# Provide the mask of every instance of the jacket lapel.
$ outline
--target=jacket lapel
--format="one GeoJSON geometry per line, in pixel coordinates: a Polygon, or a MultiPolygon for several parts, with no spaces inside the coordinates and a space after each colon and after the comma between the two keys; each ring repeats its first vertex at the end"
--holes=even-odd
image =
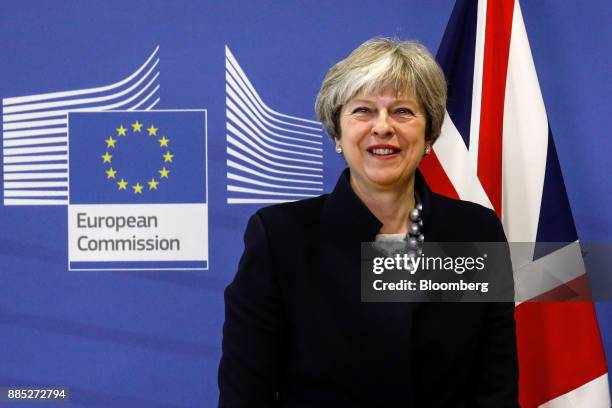
{"type": "MultiPolygon", "coordinates": [[[[371,242],[375,240],[376,235],[383,225],[357,196],[354,192],[349,182],[350,172],[347,167],[341,174],[333,191],[326,199],[322,213],[322,230],[326,237],[341,241],[364,242],[371,242]]],[[[421,173],[417,170],[415,176],[415,189],[423,206],[422,217],[424,225],[423,232],[427,241],[433,241],[434,236],[428,236],[428,233],[435,233],[436,226],[430,224],[436,220],[431,214],[435,209],[434,203],[435,197],[427,185],[421,173]]]]}

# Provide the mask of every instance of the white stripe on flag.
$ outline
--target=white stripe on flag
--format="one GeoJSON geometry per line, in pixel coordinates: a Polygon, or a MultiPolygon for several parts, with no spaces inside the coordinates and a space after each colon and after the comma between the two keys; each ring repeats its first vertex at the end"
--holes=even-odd
{"type": "Polygon", "coordinates": [[[514,272],[516,298],[522,301],[536,297],[563,285],[586,273],[585,267],[579,243],[576,241],[534,261],[525,261],[533,258],[533,246],[523,243],[511,246],[511,255],[514,272]]]}
{"type": "Polygon", "coordinates": [[[608,385],[608,375],[605,374],[581,386],[546,403],[539,406],[539,408],[610,408],[612,404],[610,397],[608,385]]]}
{"type": "Polygon", "coordinates": [[[477,203],[492,209],[492,205],[481,184],[477,176],[476,166],[468,159],[468,151],[462,138],[447,112],[442,127],[442,137],[438,138],[434,146],[434,150],[443,168],[461,199],[477,203]]]}
{"type": "Polygon", "coordinates": [[[502,221],[508,240],[516,242],[535,242],[537,234],[546,164],[548,140],[548,126],[547,117],[527,36],[520,9],[519,2],[515,0],[508,64],[504,106],[503,141],[502,221]]]}
{"type": "Polygon", "coordinates": [[[473,77],[472,103],[470,123],[469,148],[468,156],[471,164],[474,168],[477,168],[478,158],[478,147],[480,126],[483,68],[485,41],[486,14],[487,0],[478,1],[476,34],[475,45],[475,53],[473,77]]]}

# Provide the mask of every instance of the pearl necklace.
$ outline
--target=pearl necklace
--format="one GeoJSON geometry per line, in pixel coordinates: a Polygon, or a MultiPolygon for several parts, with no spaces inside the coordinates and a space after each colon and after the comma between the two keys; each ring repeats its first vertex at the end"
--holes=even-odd
{"type": "Polygon", "coordinates": [[[422,248],[425,237],[422,232],[423,222],[421,215],[423,207],[421,203],[417,203],[415,208],[409,212],[409,219],[411,220],[411,224],[409,230],[404,239],[407,243],[408,247],[407,255],[412,258],[416,257],[422,253],[422,248]]]}
{"type": "Polygon", "coordinates": [[[422,232],[423,222],[421,215],[423,207],[421,203],[417,203],[415,207],[409,213],[409,219],[411,222],[408,232],[404,237],[401,245],[398,246],[399,242],[398,241],[374,242],[374,248],[385,253],[388,257],[398,253],[404,253],[409,256],[407,257],[414,258],[421,255],[423,243],[425,238],[422,232]]]}

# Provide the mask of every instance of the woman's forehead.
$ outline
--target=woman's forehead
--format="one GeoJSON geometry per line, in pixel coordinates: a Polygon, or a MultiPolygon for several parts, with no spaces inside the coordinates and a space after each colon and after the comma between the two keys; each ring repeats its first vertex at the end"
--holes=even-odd
{"type": "Polygon", "coordinates": [[[408,89],[398,90],[391,86],[387,86],[382,88],[376,88],[368,90],[362,89],[360,90],[347,101],[347,103],[357,102],[361,101],[364,102],[377,100],[383,97],[389,99],[393,99],[396,101],[401,101],[419,103],[419,98],[412,89],[408,89]]]}

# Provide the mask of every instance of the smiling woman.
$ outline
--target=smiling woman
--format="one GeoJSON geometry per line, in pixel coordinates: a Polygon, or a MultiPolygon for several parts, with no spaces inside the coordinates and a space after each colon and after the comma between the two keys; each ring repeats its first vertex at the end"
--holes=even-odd
{"type": "MultiPolygon", "coordinates": [[[[426,116],[417,100],[413,98],[396,99],[393,89],[389,86],[380,93],[366,95],[360,92],[340,110],[340,125],[342,137],[336,140],[337,151],[341,151],[351,171],[351,187],[364,203],[376,198],[371,195],[381,192],[396,192],[398,196],[392,199],[396,203],[407,203],[401,207],[406,211],[414,207],[414,174],[429,145],[425,143],[426,116]]],[[[397,215],[397,228],[383,227],[382,233],[406,233],[408,228],[407,213],[398,214],[393,210],[397,215]]],[[[375,215],[386,216],[381,213],[374,212],[375,215]]]]}
{"type": "Polygon", "coordinates": [[[315,105],[317,113],[335,144],[337,152],[342,153],[351,171],[350,183],[355,193],[384,224],[380,233],[406,233],[408,228],[407,220],[408,212],[415,206],[414,191],[414,177],[419,164],[439,135],[445,111],[446,95],[446,84],[443,72],[427,50],[419,43],[410,41],[396,42],[385,39],[376,39],[364,43],[343,60],[330,69],[323,83],[315,105]]]}
{"type": "Polygon", "coordinates": [[[426,49],[417,43],[375,38],[363,44],[328,71],[316,101],[316,113],[348,165],[331,194],[262,209],[250,218],[245,235],[245,250],[234,279],[225,292],[226,316],[219,376],[220,407],[518,407],[516,345],[513,303],[365,303],[361,301],[360,243],[398,238],[416,252],[424,242],[474,242],[505,241],[504,230],[493,212],[476,204],[449,199],[431,192],[417,168],[439,135],[445,111],[446,85],[442,71],[426,49]]]}

